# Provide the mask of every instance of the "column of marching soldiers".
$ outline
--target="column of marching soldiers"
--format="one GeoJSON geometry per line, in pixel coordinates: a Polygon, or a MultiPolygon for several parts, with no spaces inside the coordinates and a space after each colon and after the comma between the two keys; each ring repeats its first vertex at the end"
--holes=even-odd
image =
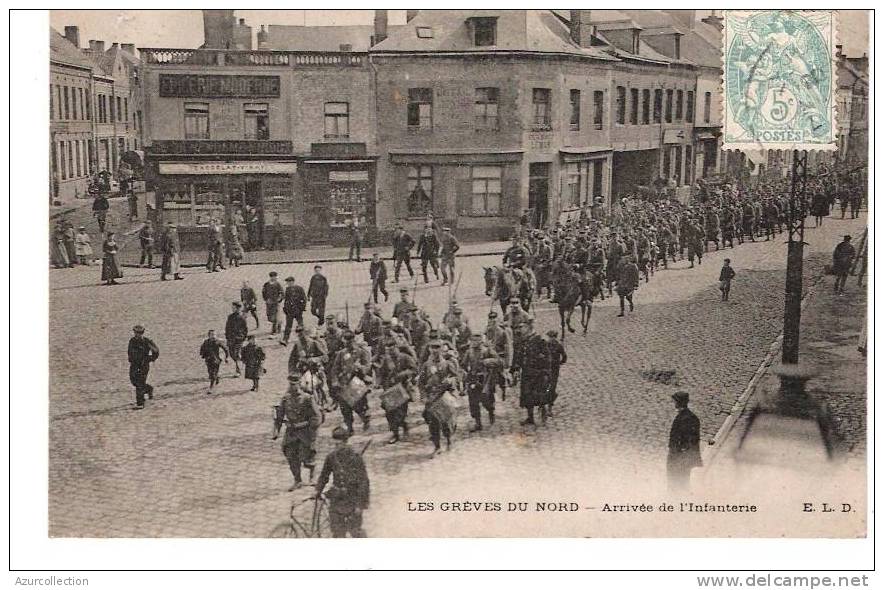
{"type": "MultiPolygon", "coordinates": [[[[459,244],[448,227],[439,232],[430,215],[418,243],[400,226],[393,236],[394,282],[398,283],[403,265],[412,278],[411,253],[416,244],[424,282],[429,284],[428,268],[437,278],[441,261],[443,284],[449,284],[449,307],[437,324],[413,300],[417,288],[403,288],[389,318],[384,318],[377,303],[379,290],[386,300],[387,265],[375,254],[370,266],[374,303],[366,301],[362,315],[352,326],[347,318],[324,313],[329,286],[318,264],[306,292],[291,276],[282,285],[273,271],[261,291],[273,336],[291,347],[288,363],[289,389],[275,411],[275,432],[286,424],[283,448],[294,478],[293,490],[302,484],[302,466],[313,477],[316,435],[326,413],[339,410],[343,419],[342,438],[352,435],[356,416],[366,431],[370,427],[369,393],[377,390],[394,444],[408,436],[411,404],[419,401],[435,454],[450,448],[457,425],[458,398],[466,397],[474,433],[496,423],[495,403],[506,399],[508,390],[519,387],[519,404],[527,413],[522,425],[534,425],[537,407],[543,424],[553,415],[560,367],[568,360],[563,343],[573,309],[583,309],[585,334],[594,300],[618,293],[621,316],[634,309],[633,293],[661,267],[683,260],[699,264],[712,243],[717,250],[763,239],[770,240],[785,229],[789,217],[788,178],[745,187],[737,183],[707,187],[688,205],[660,197],[650,199],[637,194],[624,197],[607,213],[598,200],[573,222],[544,229],[531,229],[524,216],[499,266],[483,269],[490,306],[484,331],[474,330],[456,300],[455,261],[459,244]],[[561,340],[556,329],[540,335],[534,328],[534,300],[545,296],[558,305],[562,317],[561,340]],[[324,333],[305,330],[303,315],[309,305],[324,333]],[[284,328],[278,316],[281,304],[286,319],[284,328]]],[[[245,282],[225,326],[226,347],[211,331],[199,350],[209,372],[210,394],[217,383],[222,354],[233,359],[239,376],[241,362],[256,391],[263,373],[264,352],[248,329],[246,319],[250,314],[258,326],[257,293],[245,282]]],[[[849,205],[852,218],[858,216],[863,198],[863,180],[846,175],[834,186],[830,175],[810,179],[806,201],[796,204],[800,216],[813,215],[818,226],[840,197],[843,217],[849,205]]],[[[134,373],[130,370],[139,408],[152,391],[145,378],[153,344],[136,325],[134,373]]],[[[133,360],[133,345],[130,341],[130,364],[133,360]]]]}

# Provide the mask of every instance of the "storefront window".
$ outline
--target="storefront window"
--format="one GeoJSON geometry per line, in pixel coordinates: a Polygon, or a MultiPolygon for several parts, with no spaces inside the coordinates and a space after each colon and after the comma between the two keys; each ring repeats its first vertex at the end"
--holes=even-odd
{"type": "Polygon", "coordinates": [[[421,217],[432,211],[433,201],[433,178],[431,166],[412,166],[408,168],[408,177],[406,186],[408,193],[407,201],[408,213],[409,217],[421,217]]]}
{"type": "Polygon", "coordinates": [[[194,225],[207,225],[211,223],[212,219],[224,220],[224,206],[226,199],[220,184],[212,182],[202,182],[200,183],[194,183],[194,225]]]}
{"type": "Polygon", "coordinates": [[[273,225],[278,215],[279,223],[285,226],[289,226],[294,225],[294,213],[292,207],[292,202],[293,186],[291,180],[275,178],[271,180],[265,180],[263,184],[264,202],[264,221],[265,225],[273,225]]]}
{"type": "Polygon", "coordinates": [[[566,164],[566,181],[565,194],[567,207],[578,207],[581,203],[581,188],[583,184],[582,174],[584,170],[584,165],[575,162],[566,164]]]}
{"type": "Polygon", "coordinates": [[[368,170],[331,170],[328,177],[329,183],[330,209],[332,214],[331,227],[344,227],[347,222],[355,217],[368,222],[368,211],[369,175],[368,170]]]}

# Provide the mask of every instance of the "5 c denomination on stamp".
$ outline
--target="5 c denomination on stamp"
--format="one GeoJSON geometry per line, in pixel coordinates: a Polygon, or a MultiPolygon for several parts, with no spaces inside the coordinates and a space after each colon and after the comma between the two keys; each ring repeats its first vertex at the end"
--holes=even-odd
{"type": "Polygon", "coordinates": [[[836,33],[835,11],[751,10],[747,11],[725,10],[724,15],[724,149],[836,149],[835,74],[835,55],[836,33]]]}

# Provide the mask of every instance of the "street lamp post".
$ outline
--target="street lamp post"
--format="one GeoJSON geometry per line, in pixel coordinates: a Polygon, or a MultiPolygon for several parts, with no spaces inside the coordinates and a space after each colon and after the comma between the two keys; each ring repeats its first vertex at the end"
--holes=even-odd
{"type": "Polygon", "coordinates": [[[795,150],[793,154],[791,192],[789,203],[788,228],[788,244],[785,297],[782,357],[782,364],[798,364],[803,272],[804,222],[806,212],[807,152],[795,150]]]}

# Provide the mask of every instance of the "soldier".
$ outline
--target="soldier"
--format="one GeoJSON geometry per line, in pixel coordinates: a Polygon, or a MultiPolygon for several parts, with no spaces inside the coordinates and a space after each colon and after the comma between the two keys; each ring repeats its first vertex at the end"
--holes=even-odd
{"type": "Polygon", "coordinates": [[[344,347],[343,336],[342,330],[335,322],[336,319],[334,314],[327,314],[325,320],[326,327],[324,337],[326,350],[328,355],[325,369],[327,374],[329,374],[330,364],[334,359],[338,351],[344,347]]]}
{"type": "Polygon", "coordinates": [[[128,356],[130,381],[135,388],[136,398],[136,405],[134,409],[139,410],[144,408],[145,402],[145,395],[153,400],[153,387],[147,383],[147,379],[151,363],[159,357],[159,349],[152,340],[144,336],[145,328],[139,324],[132,328],[134,334],[128,345],[128,356]]]}
{"type": "Polygon", "coordinates": [[[708,244],[710,241],[715,243],[716,247],[716,251],[719,250],[719,239],[720,221],[719,217],[711,206],[707,208],[705,223],[705,230],[704,251],[708,253],[708,244]]]}
{"type": "Polygon", "coordinates": [[[288,361],[288,370],[289,374],[298,373],[303,373],[305,365],[312,371],[319,371],[328,361],[328,349],[316,338],[307,333],[303,327],[299,325],[295,329],[296,336],[288,361]]]}
{"type": "Polygon", "coordinates": [[[549,347],[547,342],[541,335],[534,332],[533,318],[528,318],[523,330],[524,352],[524,360],[522,370],[522,378],[519,403],[521,407],[526,409],[527,413],[526,419],[521,421],[520,425],[535,425],[534,408],[539,406],[541,410],[541,418],[544,423],[547,417],[546,406],[549,402],[548,389],[550,373],[550,366],[549,347]]]}
{"type": "Polygon", "coordinates": [[[355,334],[362,334],[365,342],[370,348],[373,355],[377,355],[382,343],[381,339],[383,335],[383,319],[378,315],[370,302],[364,303],[364,311],[355,330],[355,334]]]}
{"type": "Polygon", "coordinates": [[[319,327],[323,325],[325,320],[324,317],[327,297],[329,290],[327,278],[322,273],[322,266],[317,264],[314,268],[314,274],[311,278],[308,288],[307,294],[307,300],[310,301],[310,308],[311,314],[317,318],[319,327]]]}
{"type": "Polygon", "coordinates": [[[561,342],[557,340],[558,332],[555,330],[548,330],[547,335],[550,361],[549,394],[547,410],[547,416],[552,417],[554,404],[557,398],[557,387],[561,365],[567,363],[567,354],[561,342]]]}
{"type": "Polygon", "coordinates": [[[394,234],[392,242],[393,248],[394,272],[394,283],[398,283],[400,274],[401,266],[404,264],[409,273],[409,277],[414,277],[414,273],[410,263],[411,255],[411,250],[415,244],[414,239],[407,233],[401,225],[397,225],[394,234]]]}
{"type": "Polygon", "coordinates": [[[264,285],[262,289],[262,297],[265,303],[267,319],[271,326],[271,337],[279,333],[279,304],[284,300],[284,293],[282,285],[277,280],[278,273],[275,271],[269,272],[269,279],[264,285]]]}
{"type": "Polygon", "coordinates": [[[454,282],[455,276],[455,256],[460,247],[458,240],[453,236],[449,227],[444,227],[440,242],[441,249],[440,253],[441,263],[441,271],[443,279],[443,286],[450,282],[454,282]],[[449,276],[448,271],[450,271],[450,278],[449,276]]]}
{"type": "Polygon", "coordinates": [[[430,357],[422,364],[418,377],[418,384],[422,399],[425,403],[425,408],[422,415],[428,425],[430,436],[434,446],[433,456],[441,452],[441,435],[446,437],[446,448],[450,451],[451,443],[451,438],[454,422],[453,413],[446,415],[444,403],[441,399],[446,392],[452,389],[457,379],[457,370],[454,364],[442,357],[442,340],[436,339],[429,342],[430,357]]]}
{"type": "Polygon", "coordinates": [[[400,323],[404,323],[405,316],[414,312],[417,308],[413,303],[409,301],[409,291],[405,288],[401,288],[399,291],[401,300],[394,305],[392,316],[397,319],[400,323]]]}
{"type": "Polygon", "coordinates": [[[694,257],[697,256],[698,264],[702,264],[702,258],[704,250],[704,230],[699,220],[689,223],[688,237],[687,235],[688,256],[690,263],[692,269],[694,266],[694,257]]]}
{"type": "Polygon", "coordinates": [[[518,236],[514,235],[512,239],[512,244],[505,253],[502,260],[504,265],[508,265],[513,268],[520,269],[525,266],[527,253],[525,248],[521,244],[518,236]]]}
{"type": "Polygon", "coordinates": [[[416,308],[413,312],[408,315],[408,326],[412,339],[412,343],[415,349],[418,359],[422,359],[426,357],[428,343],[430,339],[429,335],[432,328],[431,323],[427,320],[423,311],[416,308]]]}
{"type": "Polygon", "coordinates": [[[775,203],[772,199],[767,199],[764,205],[764,215],[766,239],[765,241],[769,241],[771,238],[776,236],[776,228],[779,218],[779,210],[775,203]]]}
{"type": "Polygon", "coordinates": [[[154,232],[152,222],[148,219],[138,233],[141,248],[140,267],[154,268],[153,267],[154,232]]]}
{"type": "Polygon", "coordinates": [[[482,406],[487,411],[490,424],[495,424],[495,397],[494,393],[495,379],[495,372],[501,365],[500,359],[494,351],[484,344],[482,333],[471,334],[469,347],[465,350],[462,356],[462,368],[465,374],[464,381],[469,403],[470,414],[474,421],[474,425],[469,432],[474,432],[483,430],[481,411],[482,406]]]}
{"type": "Polygon", "coordinates": [[[625,313],[625,301],[629,301],[629,306],[630,312],[634,311],[633,297],[633,293],[638,287],[640,281],[639,272],[637,267],[630,256],[626,256],[621,265],[618,273],[617,286],[617,291],[620,301],[620,312],[617,317],[624,317],[625,313]]]}
{"type": "Polygon", "coordinates": [[[397,346],[395,339],[391,337],[386,343],[385,352],[381,360],[379,371],[379,377],[385,392],[382,398],[382,404],[389,427],[393,435],[388,444],[394,444],[400,441],[399,429],[402,429],[402,437],[407,436],[408,430],[407,421],[408,405],[411,400],[411,381],[418,371],[417,361],[412,350],[407,345],[397,346]]]}
{"type": "Polygon", "coordinates": [[[358,414],[363,422],[363,430],[368,430],[370,423],[370,417],[368,413],[368,405],[365,395],[351,405],[341,395],[344,388],[348,387],[353,377],[357,377],[364,381],[368,379],[372,369],[371,354],[367,349],[356,344],[354,334],[348,330],[343,334],[344,348],[338,351],[333,361],[329,377],[332,390],[332,395],[339,403],[343,419],[348,431],[352,433],[353,429],[353,413],[358,414]]]}
{"type": "Polygon", "coordinates": [[[740,240],[741,245],[744,240],[748,239],[754,242],[755,238],[754,234],[755,228],[755,216],[753,204],[747,200],[742,207],[742,237],[740,240]]]}
{"type": "Polygon", "coordinates": [[[263,363],[266,357],[263,348],[256,345],[254,334],[250,334],[246,344],[242,349],[241,355],[244,366],[244,375],[246,379],[252,379],[253,385],[250,391],[258,391],[260,379],[264,372],[263,363]]]}
{"type": "Polygon", "coordinates": [[[230,355],[228,350],[221,342],[216,339],[214,330],[209,330],[206,338],[199,349],[199,354],[204,360],[207,368],[210,385],[207,394],[212,394],[214,390],[214,386],[219,383],[219,377],[218,375],[221,362],[220,351],[224,351],[225,357],[224,362],[228,364],[230,355]]]}
{"type": "Polygon", "coordinates": [[[230,355],[233,359],[235,363],[236,371],[237,376],[242,375],[239,364],[242,346],[248,335],[248,331],[247,324],[242,311],[242,304],[238,301],[232,302],[232,311],[227,318],[225,329],[225,337],[230,355]]]}
{"type": "Polygon", "coordinates": [[[439,242],[436,235],[430,227],[426,227],[418,243],[417,254],[421,259],[421,267],[425,283],[428,283],[427,268],[427,264],[431,265],[437,280],[439,279],[439,266],[438,262],[439,242]]]}
{"type": "Polygon", "coordinates": [[[518,381],[523,362],[524,344],[525,340],[523,332],[523,328],[531,318],[521,307],[518,299],[514,297],[510,301],[510,306],[506,318],[509,327],[512,331],[513,337],[513,359],[510,368],[514,383],[518,381]]]}
{"type": "Polygon", "coordinates": [[[485,338],[488,346],[492,348],[501,361],[500,366],[495,369],[492,373],[494,380],[492,387],[492,392],[496,386],[500,386],[502,393],[502,400],[506,400],[506,390],[508,383],[508,374],[513,362],[513,339],[512,332],[507,325],[498,325],[498,314],[492,310],[488,315],[488,320],[485,334],[485,338]]]}
{"type": "Polygon", "coordinates": [[[451,334],[455,350],[460,354],[466,351],[470,344],[472,333],[468,320],[463,313],[463,309],[456,305],[453,310],[453,318],[448,325],[448,329],[451,334]]]}
{"type": "Polygon", "coordinates": [[[240,291],[240,299],[243,305],[243,314],[251,314],[256,322],[256,330],[259,329],[260,325],[259,319],[257,313],[257,297],[254,290],[247,281],[244,280],[240,291]]]}
{"type": "Polygon", "coordinates": [[[721,218],[721,225],[722,247],[727,247],[729,242],[732,249],[734,247],[735,225],[735,211],[730,207],[725,206],[722,211],[721,218]]]}
{"type": "Polygon", "coordinates": [[[321,422],[321,413],[313,397],[301,386],[299,374],[289,375],[289,389],[277,408],[273,440],[277,440],[283,421],[287,424],[282,446],[282,450],[288,462],[294,481],[288,491],[293,491],[302,486],[302,465],[309,470],[309,482],[312,482],[315,468],[315,444],[317,432],[321,422]]]}
{"type": "Polygon", "coordinates": [[[285,279],[286,287],[284,292],[283,309],[286,319],[286,323],[281,344],[284,346],[288,344],[289,339],[294,321],[297,320],[298,326],[303,326],[303,312],[306,310],[307,298],[305,291],[301,286],[296,284],[294,277],[289,276],[285,279]]]}
{"type": "Polygon", "coordinates": [[[381,260],[378,253],[373,253],[370,265],[369,272],[372,283],[372,296],[375,304],[378,304],[378,290],[384,295],[385,303],[390,298],[386,289],[387,271],[385,262],[381,260]]]}
{"type": "Polygon", "coordinates": [[[625,255],[626,251],[625,246],[621,240],[619,234],[615,234],[610,241],[608,246],[606,275],[607,279],[607,284],[609,295],[613,295],[613,283],[616,279],[620,265],[621,257],[625,255]]]}
{"type": "Polygon", "coordinates": [[[317,496],[322,494],[331,477],[333,486],[325,493],[329,501],[329,523],[333,538],[344,538],[349,533],[352,538],[366,537],[362,527],[362,513],[369,505],[370,483],[362,456],[348,444],[349,432],[345,429],[337,426],[332,433],[332,438],[339,442],[337,447],[326,457],[316,486],[317,496]]]}
{"type": "Polygon", "coordinates": [[[667,470],[670,487],[672,491],[686,491],[689,487],[692,468],[703,466],[699,449],[700,437],[700,422],[696,415],[688,408],[689,396],[687,392],[679,391],[672,396],[678,413],[672,424],[669,439],[669,450],[667,462],[667,470]]]}

